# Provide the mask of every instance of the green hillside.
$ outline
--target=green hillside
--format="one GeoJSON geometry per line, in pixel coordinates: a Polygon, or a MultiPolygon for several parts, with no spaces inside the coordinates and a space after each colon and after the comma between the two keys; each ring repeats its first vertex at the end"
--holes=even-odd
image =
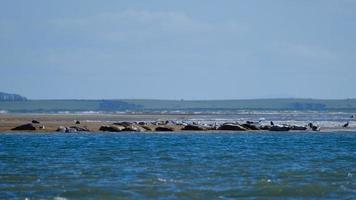
{"type": "Polygon", "coordinates": [[[333,110],[356,111],[356,99],[334,100],[295,99],[258,99],[256,100],[218,100],[196,101],[174,100],[38,100],[16,101],[0,101],[0,110],[5,110],[9,112],[46,112],[69,111],[123,111],[130,110],[141,111],[164,110],[243,110],[293,110],[333,110]]]}

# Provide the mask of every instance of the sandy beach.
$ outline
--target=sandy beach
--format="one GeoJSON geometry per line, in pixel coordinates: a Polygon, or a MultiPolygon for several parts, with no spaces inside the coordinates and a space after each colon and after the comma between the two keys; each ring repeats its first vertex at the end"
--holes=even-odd
{"type": "Polygon", "coordinates": [[[2,114],[0,117],[0,131],[9,131],[13,128],[22,124],[31,123],[32,120],[36,120],[46,127],[42,130],[39,131],[51,132],[56,131],[59,126],[73,126],[78,125],[75,121],[80,121],[80,126],[87,127],[91,131],[98,131],[101,126],[105,125],[109,125],[115,122],[124,121],[128,121],[132,122],[139,121],[147,121],[168,120],[179,119],[183,120],[188,118],[188,115],[181,116],[173,115],[129,115],[125,114],[121,115],[99,114],[82,114],[78,115],[74,114],[2,114]]]}
{"type": "MultiPolygon", "coordinates": [[[[0,132],[8,132],[15,127],[26,124],[31,124],[33,119],[41,123],[36,126],[44,128],[42,128],[35,130],[39,132],[54,132],[60,127],[72,127],[74,126],[87,128],[91,132],[99,131],[101,126],[110,126],[114,123],[123,122],[128,122],[139,125],[138,123],[144,123],[147,131],[155,131],[156,128],[160,126],[172,128],[175,131],[180,131],[184,126],[181,124],[175,124],[178,122],[192,123],[198,125],[206,123],[209,121],[209,125],[220,124],[230,122],[235,123],[244,123],[241,121],[238,122],[232,119],[223,121],[219,120],[211,120],[212,119],[217,119],[222,116],[207,115],[199,114],[194,115],[192,114],[0,114],[0,132]],[[195,120],[198,119],[203,119],[208,117],[210,120],[195,120]],[[172,124],[165,124],[165,122],[175,122],[172,124]],[[76,124],[78,120],[81,124],[76,124]]],[[[341,124],[336,122],[331,123],[327,122],[319,122],[320,131],[356,131],[356,123],[351,122],[348,128],[343,128],[341,124]]],[[[289,122],[280,121],[276,123],[287,125],[294,125],[289,122]]],[[[295,121],[294,124],[304,125],[308,122],[295,121]]],[[[262,124],[269,124],[269,120],[268,122],[262,122],[262,124]]]]}

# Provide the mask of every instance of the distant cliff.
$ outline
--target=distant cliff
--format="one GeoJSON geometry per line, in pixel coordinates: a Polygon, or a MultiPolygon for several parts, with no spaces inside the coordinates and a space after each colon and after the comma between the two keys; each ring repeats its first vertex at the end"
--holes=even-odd
{"type": "Polygon", "coordinates": [[[17,94],[11,94],[0,92],[0,101],[25,101],[28,99],[25,97],[21,96],[17,94]]]}

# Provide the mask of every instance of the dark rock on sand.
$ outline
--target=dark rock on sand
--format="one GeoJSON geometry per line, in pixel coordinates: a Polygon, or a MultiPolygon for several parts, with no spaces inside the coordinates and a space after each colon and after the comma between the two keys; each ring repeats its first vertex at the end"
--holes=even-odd
{"type": "Polygon", "coordinates": [[[35,124],[40,124],[40,122],[36,120],[32,120],[32,123],[35,124]]]}
{"type": "Polygon", "coordinates": [[[36,130],[36,127],[32,124],[23,124],[25,125],[21,125],[16,127],[10,130],[26,131],[32,130],[36,130]]]}
{"type": "Polygon", "coordinates": [[[202,131],[207,129],[203,127],[198,125],[187,125],[180,130],[183,130],[198,131],[202,131]]]}
{"type": "Polygon", "coordinates": [[[80,124],[80,121],[77,120],[75,123],[76,124],[80,124]]]}
{"type": "Polygon", "coordinates": [[[156,126],[155,131],[168,131],[166,132],[170,131],[174,131],[174,129],[170,127],[160,126],[158,127],[157,128],[156,126]]]}
{"type": "Polygon", "coordinates": [[[225,124],[221,125],[219,128],[218,126],[218,130],[223,130],[238,131],[244,131],[248,130],[240,125],[236,124],[225,124]]]}

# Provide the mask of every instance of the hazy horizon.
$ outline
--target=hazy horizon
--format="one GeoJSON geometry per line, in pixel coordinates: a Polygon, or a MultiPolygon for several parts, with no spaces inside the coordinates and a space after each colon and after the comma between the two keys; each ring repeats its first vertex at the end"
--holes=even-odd
{"type": "MultiPolygon", "coordinates": [[[[292,99],[309,100],[355,100],[356,98],[337,98],[331,99],[313,98],[309,98],[289,97],[284,97],[268,98],[270,97],[264,98],[251,98],[231,99],[181,99],[183,98],[177,99],[167,99],[161,98],[163,99],[153,98],[135,98],[131,99],[125,98],[107,98],[109,99],[101,98],[66,98],[68,99],[60,98],[42,98],[38,99],[34,98],[28,98],[27,97],[17,93],[12,93],[4,92],[6,94],[15,95],[19,95],[26,98],[29,100],[40,100],[38,101],[45,100],[51,100],[55,101],[60,100],[58,101],[65,100],[78,100],[89,101],[94,100],[92,101],[101,100],[141,100],[168,101],[233,101],[238,100],[236,101],[243,100],[241,101],[250,100],[272,100],[276,99],[277,100],[281,100],[285,99],[288,100],[292,99]]],[[[0,91],[1,94],[3,91],[0,91]]]]}
{"type": "Polygon", "coordinates": [[[292,1],[276,0],[260,1],[256,0],[246,1],[225,0],[221,1],[190,1],[186,0],[171,2],[160,0],[153,1],[87,0],[70,1],[22,0],[5,0],[0,2],[0,91],[19,94],[31,99],[132,99],[205,100],[287,98],[339,99],[356,98],[355,80],[356,68],[356,0],[309,0],[292,1]]]}

